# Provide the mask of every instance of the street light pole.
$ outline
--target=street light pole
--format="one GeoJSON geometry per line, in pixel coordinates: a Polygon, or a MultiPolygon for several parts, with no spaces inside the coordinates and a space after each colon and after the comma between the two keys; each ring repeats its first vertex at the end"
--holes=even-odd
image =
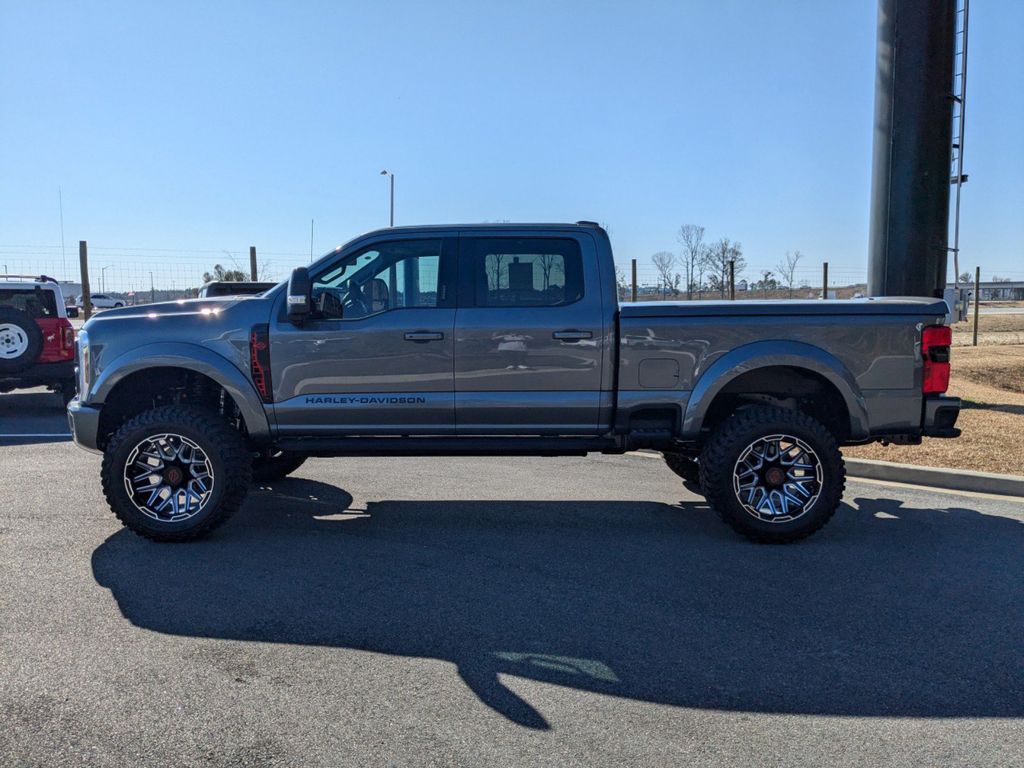
{"type": "Polygon", "coordinates": [[[101,268],[101,289],[104,293],[106,292],[105,287],[105,270],[109,268],[114,265],[106,265],[101,268]]]}
{"type": "Polygon", "coordinates": [[[155,303],[155,291],[154,286],[153,275],[152,271],[149,271],[150,282],[151,286],[151,303],[155,303]]]}
{"type": "Polygon", "coordinates": [[[390,181],[390,221],[389,226],[393,228],[394,226],[394,196],[395,178],[394,173],[387,170],[382,170],[380,174],[388,176],[390,181]]]}

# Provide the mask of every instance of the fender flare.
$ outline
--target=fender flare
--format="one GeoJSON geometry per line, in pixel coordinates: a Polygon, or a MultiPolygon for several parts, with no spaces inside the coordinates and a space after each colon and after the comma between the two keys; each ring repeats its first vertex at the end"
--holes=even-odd
{"type": "Polygon", "coordinates": [[[115,386],[131,374],[154,367],[167,367],[191,370],[206,376],[221,385],[237,404],[249,435],[258,439],[271,437],[270,425],[262,402],[252,383],[230,360],[202,346],[180,342],[162,342],[137,347],[125,352],[103,367],[92,386],[90,400],[102,405],[115,386]]]}
{"type": "Polygon", "coordinates": [[[869,427],[866,403],[855,378],[843,363],[833,355],[819,347],[802,342],[773,340],[754,342],[734,349],[719,358],[699,376],[691,393],[683,418],[681,436],[685,439],[697,439],[711,403],[722,389],[738,376],[760,368],[780,366],[806,370],[821,376],[835,387],[845,402],[850,418],[850,436],[855,439],[868,437],[869,427]]]}

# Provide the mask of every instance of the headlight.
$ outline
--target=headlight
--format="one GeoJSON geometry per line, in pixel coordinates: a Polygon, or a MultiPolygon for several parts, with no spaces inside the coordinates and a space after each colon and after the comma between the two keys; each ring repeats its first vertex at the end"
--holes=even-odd
{"type": "Polygon", "coordinates": [[[77,342],[78,346],[78,356],[79,400],[84,403],[88,397],[91,381],[91,369],[88,336],[87,331],[81,330],[78,334],[77,342]]]}

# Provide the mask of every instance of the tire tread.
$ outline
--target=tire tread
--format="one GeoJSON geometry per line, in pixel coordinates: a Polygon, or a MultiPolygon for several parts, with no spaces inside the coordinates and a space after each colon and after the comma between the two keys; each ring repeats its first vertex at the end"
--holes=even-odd
{"type": "Polygon", "coordinates": [[[841,501],[845,488],[845,465],[836,440],[832,433],[818,421],[802,412],[770,406],[742,409],[731,416],[716,429],[705,446],[700,459],[700,480],[705,497],[720,519],[738,533],[758,543],[790,543],[804,539],[821,529],[833,516],[841,501]],[[733,463],[730,459],[737,441],[748,437],[751,431],[762,430],[762,434],[769,434],[781,425],[799,427],[812,433],[824,449],[818,460],[833,469],[839,482],[825,483],[821,493],[826,495],[823,500],[820,496],[817,505],[827,501],[826,513],[814,516],[812,524],[793,531],[764,531],[747,524],[745,520],[730,514],[733,463]]]}
{"type": "Polygon", "coordinates": [[[212,410],[180,405],[165,405],[143,412],[125,422],[112,437],[104,453],[101,468],[102,489],[109,506],[123,525],[138,535],[156,541],[190,541],[203,537],[224,523],[243,503],[251,480],[252,466],[251,458],[242,435],[225,422],[221,416],[212,410]],[[178,531],[159,532],[137,526],[114,493],[113,483],[121,481],[117,468],[112,466],[114,454],[131,433],[143,427],[167,423],[190,427],[198,431],[216,443],[224,461],[226,472],[224,491],[218,507],[196,527],[178,531]]]}

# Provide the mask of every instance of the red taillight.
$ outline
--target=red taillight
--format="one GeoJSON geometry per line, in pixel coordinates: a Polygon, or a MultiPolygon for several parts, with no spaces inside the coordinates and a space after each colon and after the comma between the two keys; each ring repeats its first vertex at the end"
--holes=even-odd
{"type": "Polygon", "coordinates": [[[950,350],[952,339],[952,332],[949,326],[928,326],[923,329],[921,346],[923,363],[923,380],[922,389],[925,394],[941,394],[948,390],[950,375],[950,350]]]}
{"type": "Polygon", "coordinates": [[[250,360],[251,378],[263,401],[268,403],[273,401],[273,396],[270,366],[269,340],[268,325],[264,324],[252,327],[250,342],[250,360]]]}
{"type": "Polygon", "coordinates": [[[74,350],[75,342],[75,329],[70,325],[68,325],[63,328],[62,339],[62,345],[65,350],[72,351],[74,350]]]}

